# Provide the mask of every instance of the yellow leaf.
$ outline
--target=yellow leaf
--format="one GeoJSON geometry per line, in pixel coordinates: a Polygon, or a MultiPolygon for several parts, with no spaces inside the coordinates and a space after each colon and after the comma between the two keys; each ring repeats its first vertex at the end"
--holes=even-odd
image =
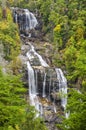
{"type": "Polygon", "coordinates": [[[54,31],[60,31],[61,29],[61,25],[59,23],[54,29],[54,31]]]}

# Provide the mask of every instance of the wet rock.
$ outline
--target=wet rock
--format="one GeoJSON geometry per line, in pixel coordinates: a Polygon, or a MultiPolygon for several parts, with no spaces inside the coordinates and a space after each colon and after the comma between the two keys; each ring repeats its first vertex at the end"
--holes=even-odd
{"type": "Polygon", "coordinates": [[[28,45],[22,45],[21,49],[21,53],[22,55],[26,55],[27,51],[28,53],[29,47],[28,45]]]}
{"type": "Polygon", "coordinates": [[[57,129],[56,124],[60,124],[62,121],[59,117],[57,113],[55,114],[52,110],[51,112],[52,107],[51,109],[47,109],[46,107],[44,115],[45,122],[49,130],[58,130],[58,127],[57,129]]]}
{"type": "Polygon", "coordinates": [[[61,96],[59,92],[52,92],[51,94],[54,99],[58,101],[61,101],[61,96]]]}

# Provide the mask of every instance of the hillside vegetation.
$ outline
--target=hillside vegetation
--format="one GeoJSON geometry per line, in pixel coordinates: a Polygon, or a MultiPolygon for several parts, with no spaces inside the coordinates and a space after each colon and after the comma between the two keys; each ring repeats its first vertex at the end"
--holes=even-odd
{"type": "MultiPolygon", "coordinates": [[[[60,67],[64,70],[66,71],[66,75],[68,82],[69,89],[68,100],[67,111],[71,113],[68,119],[63,119],[63,123],[57,127],[63,130],[86,130],[86,0],[44,0],[33,0],[35,1],[29,0],[22,0],[16,1],[8,0],[7,2],[7,6],[16,6],[24,8],[28,8],[30,10],[39,14],[40,14],[41,18],[43,22],[43,26],[42,30],[46,35],[53,46],[53,49],[52,62],[55,66],[60,67]]],[[[5,53],[5,58],[9,60],[13,60],[15,56],[19,55],[20,46],[20,42],[17,25],[14,24],[12,20],[11,14],[9,9],[7,9],[7,14],[8,14],[6,19],[2,19],[2,9],[0,9],[0,43],[4,45],[5,53]]],[[[22,123],[20,122],[23,118],[18,115],[19,116],[16,116],[18,123],[14,121],[11,115],[10,115],[8,121],[7,116],[3,116],[3,123],[0,122],[0,127],[4,130],[5,126],[6,123],[8,130],[14,130],[12,129],[21,130],[28,130],[29,127],[30,129],[34,130],[38,130],[42,129],[44,130],[43,125],[41,129],[40,126],[40,121],[38,121],[39,126],[33,128],[33,124],[30,124],[27,129],[27,126],[26,128],[27,121],[23,120],[22,123]],[[25,126],[21,128],[19,124],[23,124],[23,121],[26,122],[25,126]],[[21,120],[18,118],[22,118],[21,120]],[[12,119],[11,121],[10,123],[10,119],[12,119]]],[[[7,102],[8,106],[14,104],[15,104],[15,99],[12,104],[7,101],[2,100],[1,105],[0,111],[5,110],[5,114],[9,113],[8,109],[5,109],[5,105],[7,102]],[[3,105],[4,103],[4,107],[2,107],[3,105]]],[[[10,86],[10,83],[8,86],[8,79],[4,85],[7,88],[14,87],[15,85],[10,86]]],[[[4,79],[2,76],[0,84],[0,88],[3,84],[4,79]]],[[[32,120],[33,115],[32,117],[27,120],[32,120]]],[[[20,109],[22,108],[20,108],[16,106],[18,110],[20,109]]],[[[5,90],[3,93],[6,96],[5,90]]],[[[13,107],[14,111],[16,110],[13,107]]],[[[21,111],[22,114],[22,109],[21,111]]]]}

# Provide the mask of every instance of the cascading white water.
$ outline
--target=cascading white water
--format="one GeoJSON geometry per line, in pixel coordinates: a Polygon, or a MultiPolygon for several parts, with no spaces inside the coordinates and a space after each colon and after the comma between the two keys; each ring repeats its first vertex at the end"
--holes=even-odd
{"type": "Polygon", "coordinates": [[[17,15],[16,13],[15,15],[15,23],[17,23],[18,22],[17,15]]]}
{"type": "Polygon", "coordinates": [[[37,95],[38,93],[38,74],[37,76],[38,72],[39,71],[35,70],[35,79],[36,91],[37,95]]]}
{"type": "MultiPolygon", "coordinates": [[[[59,81],[59,92],[62,93],[61,104],[63,106],[64,110],[66,109],[67,101],[67,96],[66,98],[67,90],[67,81],[63,74],[62,70],[60,68],[56,68],[57,78],[59,81]]],[[[33,45],[30,44],[32,43],[28,43],[30,47],[28,53],[27,51],[27,56],[31,62],[35,55],[36,56],[37,56],[40,62],[41,66],[45,67],[49,67],[49,66],[43,59],[35,50],[33,45]]],[[[35,85],[34,85],[36,90],[35,93],[35,97],[33,94],[33,97],[38,101],[36,102],[37,107],[38,108],[36,108],[39,112],[41,109],[42,111],[42,106],[40,105],[41,106],[40,108],[39,105],[38,106],[37,104],[41,104],[39,102],[36,95],[38,93],[37,90],[38,86],[37,85],[37,71],[36,73],[36,77],[34,79],[35,85]],[[40,109],[39,111],[38,109],[39,109],[40,109]]],[[[45,89],[46,85],[46,74],[44,71],[43,89],[42,94],[43,97],[46,97],[45,89]]],[[[55,98],[53,102],[54,111],[56,114],[55,98]]],[[[50,85],[51,87],[51,77],[50,79],[50,85]]],[[[49,95],[50,93],[50,87],[49,88],[49,95]]],[[[53,87],[54,89],[54,85],[53,83],[53,87]]],[[[35,107],[35,103],[33,103],[34,105],[35,107]]]]}
{"type": "Polygon", "coordinates": [[[30,61],[31,60],[35,57],[33,56],[37,56],[40,62],[41,66],[45,67],[49,67],[49,66],[43,59],[41,55],[40,55],[35,51],[34,46],[29,43],[28,44],[30,45],[30,49],[27,54],[27,55],[30,61]]]}
{"type": "Polygon", "coordinates": [[[12,9],[13,11],[13,16],[14,22],[18,24],[19,26],[20,32],[30,37],[31,37],[31,31],[34,30],[38,23],[37,19],[36,18],[32,12],[31,12],[27,9],[14,8],[12,9]]]}
{"type": "Polygon", "coordinates": [[[30,30],[35,28],[38,23],[36,17],[32,14],[34,13],[31,13],[28,9],[24,9],[26,17],[26,21],[25,19],[26,25],[26,30],[30,30]]]}
{"type": "MultiPolygon", "coordinates": [[[[53,108],[55,113],[57,112],[55,102],[55,98],[54,96],[53,104],[53,108]]],[[[55,86],[53,81],[53,92],[55,92],[55,86]]]]}
{"type": "Polygon", "coordinates": [[[51,80],[52,76],[50,74],[50,78],[49,87],[49,99],[50,101],[50,97],[51,85],[51,80]]]}
{"type": "Polygon", "coordinates": [[[29,62],[28,60],[27,64],[29,77],[28,83],[29,81],[29,95],[33,94],[31,93],[35,94],[36,92],[35,84],[34,71],[29,62]]]}
{"type": "Polygon", "coordinates": [[[33,107],[34,105],[36,109],[39,113],[37,113],[36,117],[40,116],[39,115],[40,112],[41,116],[43,114],[42,105],[39,101],[37,95],[35,94],[37,94],[36,90],[35,79],[34,75],[34,71],[29,62],[28,60],[27,64],[28,72],[28,77],[29,91],[30,103],[33,107]]]}
{"type": "MultiPolygon", "coordinates": [[[[28,60],[27,64],[28,70],[29,80],[28,78],[29,86],[29,93],[31,105],[35,106],[36,110],[41,113],[39,114],[42,115],[43,115],[43,110],[42,105],[39,101],[37,96],[38,92],[37,90],[38,86],[37,79],[37,71],[35,72],[36,76],[34,78],[34,71],[32,67],[29,62],[28,60]]],[[[37,52],[35,51],[34,46],[29,43],[28,43],[30,46],[30,50],[26,53],[28,54],[26,54],[29,60],[31,61],[34,57],[35,56],[37,56],[40,62],[41,66],[45,67],[49,67],[49,66],[37,52]]],[[[47,96],[45,94],[45,87],[46,83],[45,85],[46,79],[46,73],[44,73],[43,89],[43,97],[47,96]]]]}
{"type": "Polygon", "coordinates": [[[44,77],[43,84],[43,92],[42,96],[45,97],[46,97],[46,93],[45,89],[46,85],[46,73],[44,73],[44,77]]]}
{"type": "Polygon", "coordinates": [[[59,68],[57,68],[55,69],[57,74],[57,78],[59,81],[59,91],[61,95],[61,105],[63,106],[64,110],[66,109],[67,101],[67,81],[61,69],[59,68]]]}

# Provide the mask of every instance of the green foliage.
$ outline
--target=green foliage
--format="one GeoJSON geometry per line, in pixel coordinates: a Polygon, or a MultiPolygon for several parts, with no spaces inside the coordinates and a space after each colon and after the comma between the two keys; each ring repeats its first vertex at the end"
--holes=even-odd
{"type": "Polygon", "coordinates": [[[42,0],[41,0],[41,4],[40,9],[43,19],[45,25],[48,25],[46,24],[50,21],[48,20],[51,8],[51,0],[46,0],[45,2],[42,0]],[[46,9],[46,14],[45,12],[46,9]]]}
{"type": "Polygon", "coordinates": [[[32,108],[28,110],[31,112],[26,113],[26,119],[24,123],[23,121],[23,123],[20,127],[21,130],[28,130],[28,128],[31,130],[47,130],[46,126],[44,124],[43,120],[40,118],[36,118],[33,110],[32,109],[32,108]],[[34,118],[33,119],[33,117],[34,117],[34,118]]]}
{"type": "Polygon", "coordinates": [[[13,23],[13,21],[10,10],[8,8],[7,11],[7,19],[5,20],[2,19],[0,22],[0,42],[1,40],[4,45],[5,57],[7,59],[12,59],[18,55],[20,50],[20,40],[18,32],[18,28],[16,24],[13,23]]]}
{"type": "Polygon", "coordinates": [[[12,126],[12,127],[16,125],[17,123],[18,125],[23,121],[25,110],[25,101],[23,97],[25,92],[26,92],[25,88],[24,88],[22,83],[20,79],[20,76],[15,76],[3,75],[1,72],[0,75],[0,128],[8,128],[8,126],[12,126]]]}
{"type": "Polygon", "coordinates": [[[9,67],[12,71],[14,75],[15,73],[15,75],[19,74],[19,70],[23,69],[22,68],[22,64],[21,60],[17,57],[15,57],[14,60],[11,61],[9,67]]]}
{"type": "Polygon", "coordinates": [[[26,8],[32,11],[36,11],[34,10],[39,6],[40,2],[40,0],[32,0],[34,1],[30,0],[17,0],[19,1],[15,0],[8,0],[7,3],[8,6],[20,7],[21,8],[26,8]]]}
{"type": "Polygon", "coordinates": [[[82,93],[79,92],[73,89],[72,89],[69,94],[70,97],[68,101],[67,111],[71,111],[70,112],[69,118],[63,120],[63,123],[60,125],[59,125],[62,130],[86,130],[86,92],[82,93]]]}

